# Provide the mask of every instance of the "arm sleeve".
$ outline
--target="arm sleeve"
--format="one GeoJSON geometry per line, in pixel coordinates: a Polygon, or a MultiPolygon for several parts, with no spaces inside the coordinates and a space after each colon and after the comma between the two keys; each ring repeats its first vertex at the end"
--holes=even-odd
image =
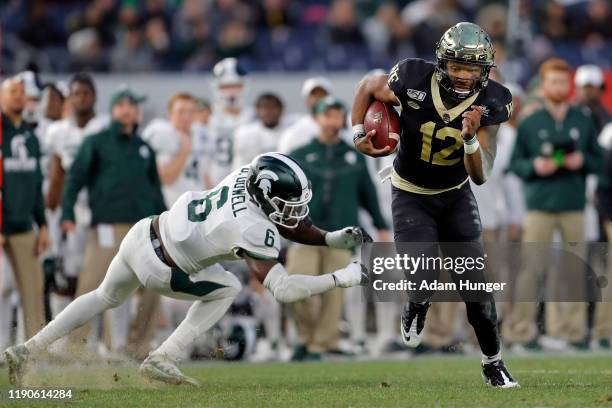
{"type": "Polygon", "coordinates": [[[336,287],[335,281],[331,273],[317,276],[301,275],[288,275],[284,267],[278,263],[270,269],[263,283],[264,287],[270,290],[274,296],[279,302],[288,303],[304,299],[314,295],[320,294],[336,287]]]}
{"type": "Polygon", "coordinates": [[[587,174],[599,174],[602,172],[604,163],[604,153],[602,148],[598,142],[598,135],[593,121],[589,118],[588,133],[587,146],[585,152],[583,152],[584,158],[584,172],[587,174]]]}
{"type": "Polygon", "coordinates": [[[33,217],[38,226],[46,225],[46,221],[44,207],[44,201],[42,193],[42,187],[43,179],[41,167],[40,152],[40,148],[38,144],[38,141],[35,137],[34,139],[36,146],[37,173],[36,175],[37,179],[36,188],[35,204],[33,217]]]}
{"type": "Polygon", "coordinates": [[[166,210],[165,202],[161,188],[161,184],[157,168],[157,162],[155,152],[149,147],[151,154],[151,159],[149,164],[148,175],[151,182],[151,185],[154,190],[154,194],[156,203],[155,207],[156,209],[156,214],[159,214],[166,210]]]}
{"type": "Polygon", "coordinates": [[[510,162],[509,171],[515,174],[525,181],[535,177],[535,171],[533,165],[535,158],[529,152],[527,148],[527,140],[529,136],[525,124],[524,120],[518,127],[517,135],[512,154],[510,162]]]}
{"type": "Polygon", "coordinates": [[[381,213],[376,189],[373,183],[364,160],[362,164],[362,173],[360,176],[359,197],[360,205],[362,207],[369,213],[373,220],[374,226],[378,229],[387,229],[388,226],[381,213]]]}
{"type": "Polygon", "coordinates": [[[62,203],[62,220],[75,221],[74,206],[79,192],[89,181],[95,159],[95,145],[93,137],[89,137],[84,140],[79,149],[72,165],[67,174],[64,189],[62,203]]]}

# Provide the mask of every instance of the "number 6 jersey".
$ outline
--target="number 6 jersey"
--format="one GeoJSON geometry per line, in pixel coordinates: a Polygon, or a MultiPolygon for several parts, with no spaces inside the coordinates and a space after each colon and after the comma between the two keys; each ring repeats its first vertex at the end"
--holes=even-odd
{"type": "Polygon", "coordinates": [[[171,257],[182,270],[189,274],[194,273],[221,261],[239,258],[242,253],[257,259],[277,259],[280,251],[280,238],[277,228],[257,206],[251,202],[246,187],[250,167],[246,166],[235,170],[211,191],[189,191],[180,196],[171,208],[160,215],[160,234],[165,247],[171,257]]]}
{"type": "Polygon", "coordinates": [[[454,102],[455,106],[448,108],[443,101],[443,91],[439,87],[434,72],[436,67],[432,63],[419,59],[405,59],[394,66],[388,76],[388,85],[401,102],[402,111],[401,116],[402,130],[398,153],[394,162],[394,171],[393,184],[402,183],[400,188],[416,192],[433,193],[452,188],[466,182],[467,174],[463,161],[464,150],[461,136],[462,122],[461,114],[475,104],[483,107],[481,127],[494,125],[507,121],[512,111],[512,96],[507,88],[492,80],[488,81],[488,86],[465,100],[454,102]]]}

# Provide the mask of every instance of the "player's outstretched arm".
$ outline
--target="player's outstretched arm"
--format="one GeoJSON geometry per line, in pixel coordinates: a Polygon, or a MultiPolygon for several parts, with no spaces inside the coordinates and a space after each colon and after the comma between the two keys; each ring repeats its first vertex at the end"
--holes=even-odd
{"type": "Polygon", "coordinates": [[[365,267],[361,263],[355,262],[351,263],[344,268],[332,273],[317,276],[301,275],[288,275],[284,267],[276,261],[270,260],[259,260],[245,255],[244,258],[247,264],[256,277],[265,287],[271,291],[274,296],[279,302],[286,303],[293,302],[326,292],[337,287],[347,288],[367,283],[367,276],[365,267]]]}
{"type": "Polygon", "coordinates": [[[351,116],[355,146],[358,150],[364,154],[374,157],[386,156],[392,152],[391,147],[386,147],[382,149],[376,149],[370,140],[376,131],[371,131],[366,134],[363,123],[368,108],[374,100],[395,105],[401,104],[395,94],[389,87],[387,81],[388,75],[384,75],[367,75],[359,83],[353,102],[351,116]]]}
{"type": "Polygon", "coordinates": [[[335,231],[327,232],[313,225],[312,221],[307,217],[295,228],[285,228],[281,226],[276,226],[283,237],[293,242],[307,245],[322,246],[328,246],[340,249],[351,249],[366,242],[372,242],[372,238],[361,228],[356,226],[351,226],[335,231]]]}

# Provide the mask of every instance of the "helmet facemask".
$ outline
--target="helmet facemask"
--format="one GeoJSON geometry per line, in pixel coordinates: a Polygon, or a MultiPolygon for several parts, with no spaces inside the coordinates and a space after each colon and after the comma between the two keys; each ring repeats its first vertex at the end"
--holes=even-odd
{"type": "Polygon", "coordinates": [[[445,92],[459,100],[467,99],[468,98],[486,87],[488,83],[488,78],[492,65],[477,64],[470,62],[459,60],[445,58],[441,58],[437,60],[436,69],[436,78],[440,86],[445,92]],[[480,73],[470,78],[459,78],[453,79],[453,77],[448,71],[448,62],[453,61],[460,63],[478,66],[480,69],[480,73]],[[456,83],[464,80],[469,80],[473,81],[473,86],[467,90],[461,90],[457,89],[456,83]]]}
{"type": "Polygon", "coordinates": [[[308,204],[311,200],[312,194],[310,190],[308,190],[300,201],[290,201],[284,200],[279,197],[268,198],[266,197],[269,204],[274,211],[268,214],[269,219],[276,224],[280,225],[287,228],[296,228],[302,220],[308,216],[309,212],[308,204]]]}

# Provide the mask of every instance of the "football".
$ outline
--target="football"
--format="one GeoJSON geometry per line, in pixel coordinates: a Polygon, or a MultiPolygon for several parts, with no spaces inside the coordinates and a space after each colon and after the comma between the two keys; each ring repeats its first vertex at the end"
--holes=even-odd
{"type": "Polygon", "coordinates": [[[375,100],[368,108],[364,121],[364,126],[366,133],[374,129],[376,133],[372,138],[372,142],[375,148],[380,149],[389,146],[394,149],[399,141],[401,130],[400,119],[395,109],[390,105],[375,100]]]}

